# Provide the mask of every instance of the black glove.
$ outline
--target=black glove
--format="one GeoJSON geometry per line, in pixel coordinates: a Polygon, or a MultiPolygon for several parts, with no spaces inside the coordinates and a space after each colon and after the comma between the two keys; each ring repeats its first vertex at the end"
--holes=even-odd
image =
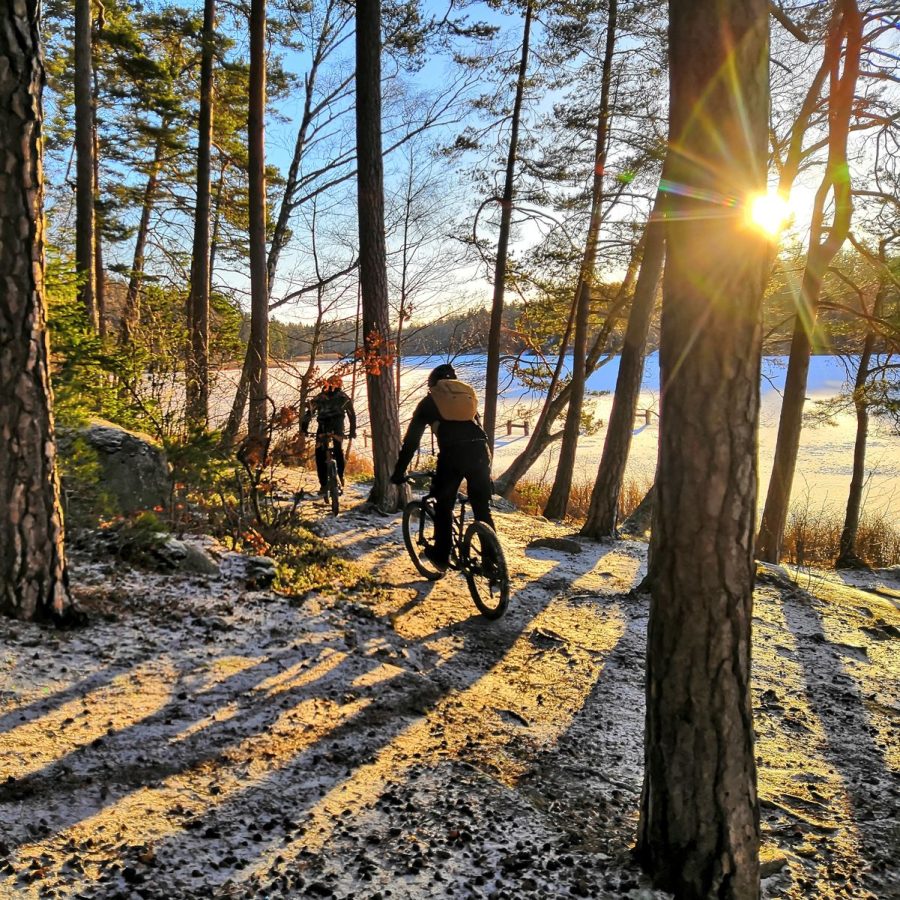
{"type": "Polygon", "coordinates": [[[353,441],[356,437],[356,432],[357,431],[353,430],[349,432],[349,439],[353,441]]]}
{"type": "Polygon", "coordinates": [[[390,479],[391,482],[396,485],[401,485],[405,483],[405,475],[401,472],[395,470],[390,479]]]}

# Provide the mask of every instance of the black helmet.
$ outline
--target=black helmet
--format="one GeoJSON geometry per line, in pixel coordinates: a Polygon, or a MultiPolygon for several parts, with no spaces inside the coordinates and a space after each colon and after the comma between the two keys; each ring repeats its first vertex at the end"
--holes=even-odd
{"type": "Polygon", "coordinates": [[[438,381],[448,379],[456,379],[456,375],[454,367],[450,363],[445,363],[432,370],[428,377],[428,384],[429,388],[433,387],[438,381]]]}

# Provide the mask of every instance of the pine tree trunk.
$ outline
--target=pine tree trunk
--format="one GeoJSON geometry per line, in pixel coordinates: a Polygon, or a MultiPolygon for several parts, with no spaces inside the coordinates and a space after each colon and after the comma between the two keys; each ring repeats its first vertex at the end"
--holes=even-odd
{"type": "Polygon", "coordinates": [[[251,0],[250,23],[250,89],[248,127],[249,153],[249,235],[251,290],[251,328],[248,348],[252,363],[249,382],[248,438],[258,446],[264,445],[269,415],[268,404],[268,295],[266,256],[266,210],[264,121],[266,98],[266,0],[251,0]]]}
{"type": "Polygon", "coordinates": [[[653,547],[655,559],[647,650],[645,764],[638,839],[638,854],[658,886],[685,900],[755,900],[759,895],[759,824],[750,685],[754,521],[757,499],[757,460],[761,343],[760,309],[767,268],[767,245],[744,226],[740,207],[730,210],[705,198],[764,191],[766,182],[768,94],[768,6],[765,0],[670,0],[670,149],[666,173],[681,189],[667,199],[666,255],[661,344],[662,399],[653,547]]]}
{"type": "Polygon", "coordinates": [[[800,311],[795,321],[772,470],[757,542],[757,557],[774,564],[780,561],[792,485],[799,448],[810,355],[823,279],[828,266],[848,236],[852,212],[852,199],[847,162],[847,143],[860,62],[863,24],[855,0],[845,0],[839,25],[830,33],[825,56],[831,60],[829,102],[829,150],[825,174],[816,195],[811,224],[806,266],[801,286],[800,311]],[[833,223],[826,229],[824,222],[828,200],[833,193],[833,223]],[[843,73],[838,69],[843,57],[843,73]]]}
{"type": "Polygon", "coordinates": [[[79,299],[86,312],[89,324],[95,331],[99,331],[99,317],[96,302],[95,235],[93,135],[92,23],[91,0],[75,0],[74,19],[75,41],[74,49],[75,59],[74,91],[76,175],[76,275],[79,281],[78,290],[79,299]]]}
{"type": "Polygon", "coordinates": [[[617,22],[617,0],[609,0],[607,25],[600,99],[596,132],[594,167],[590,220],[576,296],[575,336],[573,342],[573,369],[571,379],[571,393],[563,433],[563,437],[554,482],[544,510],[544,516],[551,519],[562,519],[566,514],[572,482],[581,422],[586,379],[586,360],[591,296],[595,272],[597,248],[602,220],[603,187],[607,153],[609,122],[609,100],[612,77],[612,60],[615,46],[617,22]]]}
{"type": "Polygon", "coordinates": [[[405,499],[407,492],[392,485],[389,480],[400,449],[399,409],[392,372],[384,216],[383,167],[381,132],[381,0],[356,0],[356,121],[358,172],[357,176],[360,259],[359,263],[362,304],[364,358],[373,446],[374,483],[369,498],[370,502],[386,510],[394,511],[405,499]]]}
{"type": "MultiPolygon", "coordinates": [[[[551,427],[566,407],[571,395],[572,382],[567,383],[554,395],[554,387],[558,381],[562,359],[557,362],[548,393],[537,423],[524,450],[518,455],[495,483],[495,491],[508,499],[517,484],[551,444],[562,437],[562,433],[551,433],[551,427]]],[[[602,356],[620,310],[624,305],[633,286],[642,252],[644,241],[643,236],[632,254],[626,274],[620,286],[605,323],[595,337],[587,355],[586,366],[586,378],[612,359],[610,355],[602,356]]],[[[575,310],[571,309],[564,339],[560,348],[560,358],[565,351],[575,310]]]]}
{"type": "MultiPolygon", "coordinates": [[[[839,544],[839,551],[834,568],[865,568],[867,563],[859,557],[856,547],[861,513],[863,491],[865,482],[865,466],[869,419],[869,407],[866,390],[876,338],[875,332],[870,326],[866,333],[856,375],[853,398],[857,422],[854,450],[852,474],[843,526],[839,544]]],[[[872,312],[873,317],[880,319],[887,290],[887,279],[882,275],[872,312]]],[[[879,257],[882,263],[886,262],[885,241],[881,241],[879,257]]]]}
{"type": "Polygon", "coordinates": [[[186,383],[186,418],[192,428],[203,429],[207,426],[209,411],[209,329],[211,164],[214,106],[215,0],[205,0],[200,77],[200,98],[196,171],[196,198],[188,316],[190,337],[186,383]]]}
{"type": "MultiPolygon", "coordinates": [[[[157,140],[144,191],[141,216],[135,238],[134,252],[122,320],[121,339],[124,344],[131,343],[140,321],[141,307],[140,302],[147,240],[152,212],[155,204],[161,168],[164,140],[161,135],[157,140]]],[[[163,132],[168,127],[166,122],[162,127],[163,132]]]]}
{"type": "Polygon", "coordinates": [[[646,343],[664,256],[664,224],[661,217],[662,191],[658,192],[646,229],[645,249],[625,336],[607,433],[595,483],[592,492],[588,514],[580,533],[596,540],[615,537],[619,499],[630,449],[644,366],[646,343]]]}
{"type": "Polygon", "coordinates": [[[106,337],[108,327],[106,309],[106,284],[104,264],[103,260],[102,219],[97,213],[97,202],[100,195],[100,161],[97,115],[97,102],[98,90],[96,80],[96,73],[93,73],[93,82],[94,88],[92,102],[93,121],[92,126],[92,156],[95,230],[94,253],[95,301],[98,323],[98,332],[101,337],[106,337]]]}
{"type": "Polygon", "coordinates": [[[51,400],[43,275],[43,189],[41,163],[41,93],[44,75],[39,55],[39,0],[23,0],[0,6],[0,222],[0,272],[4,272],[4,289],[0,294],[0,333],[7,338],[0,345],[0,501],[0,612],[23,619],[65,620],[75,614],[68,588],[51,400]]]}
{"type": "Polygon", "coordinates": [[[518,148],[518,138],[529,54],[530,34],[533,9],[533,0],[526,2],[523,38],[512,117],[510,139],[501,207],[501,216],[494,276],[493,295],[487,349],[485,380],[485,394],[483,424],[491,450],[494,445],[499,384],[500,345],[508,252],[514,189],[514,179],[518,148]]]}

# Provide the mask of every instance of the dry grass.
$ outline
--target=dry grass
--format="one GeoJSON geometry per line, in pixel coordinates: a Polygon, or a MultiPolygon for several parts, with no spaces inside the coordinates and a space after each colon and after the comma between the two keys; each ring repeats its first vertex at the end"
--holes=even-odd
{"type": "MultiPolygon", "coordinates": [[[[509,499],[523,512],[533,515],[541,515],[551,492],[552,482],[544,479],[523,479],[516,487],[509,499]]],[[[642,478],[627,477],[619,497],[619,520],[622,521],[633,512],[651,486],[652,480],[646,476],[642,478]]],[[[587,516],[593,484],[593,480],[583,479],[572,484],[566,518],[575,522],[584,521],[587,516]]]]}
{"type": "MultiPolygon", "coordinates": [[[[843,522],[843,513],[826,507],[816,511],[806,502],[792,506],[785,533],[783,561],[797,565],[812,565],[831,567],[837,557],[843,522]]],[[[857,554],[873,567],[883,567],[900,564],[900,527],[883,515],[876,513],[864,513],[860,523],[857,540],[857,554]]],[[[532,515],[541,515],[551,491],[552,480],[542,479],[525,479],[519,483],[510,498],[522,512],[532,515]]],[[[619,522],[624,521],[638,505],[651,485],[651,478],[626,478],[619,500],[619,522]]],[[[566,519],[576,522],[583,521],[587,515],[593,482],[585,479],[572,485],[566,519]]]]}
{"type": "MultiPolygon", "coordinates": [[[[828,508],[812,510],[807,503],[792,506],[785,531],[783,561],[798,565],[832,566],[838,555],[840,538],[843,526],[843,514],[828,508]]],[[[856,553],[872,567],[884,567],[900,563],[900,528],[880,513],[862,513],[857,538],[856,553]]]]}

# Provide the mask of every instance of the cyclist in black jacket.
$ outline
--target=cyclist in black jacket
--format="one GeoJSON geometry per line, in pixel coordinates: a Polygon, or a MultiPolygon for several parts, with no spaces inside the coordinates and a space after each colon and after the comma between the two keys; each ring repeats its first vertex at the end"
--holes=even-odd
{"type": "Polygon", "coordinates": [[[428,379],[429,393],[418,404],[408,427],[391,480],[396,484],[403,484],[406,470],[417,450],[426,427],[430,425],[437,438],[439,451],[435,473],[432,480],[431,493],[435,500],[435,541],[433,553],[426,550],[426,556],[438,569],[447,570],[451,546],[452,512],[462,480],[466,478],[469,498],[475,519],[494,527],[490,511],[491,483],[491,458],[487,437],[479,422],[474,391],[467,385],[457,380],[453,365],[444,364],[432,370],[428,379]],[[466,400],[456,403],[444,399],[447,393],[466,396],[466,400]]]}
{"type": "Polygon", "coordinates": [[[308,434],[311,421],[315,417],[318,421],[315,451],[315,458],[320,494],[324,494],[328,475],[326,465],[326,452],[329,434],[340,436],[331,438],[333,457],[336,463],[340,480],[343,485],[345,463],[342,442],[345,415],[349,422],[349,436],[351,440],[356,437],[356,415],[350,398],[342,389],[342,379],[338,376],[333,376],[325,380],[322,391],[310,402],[304,414],[301,425],[304,434],[308,434]]]}

